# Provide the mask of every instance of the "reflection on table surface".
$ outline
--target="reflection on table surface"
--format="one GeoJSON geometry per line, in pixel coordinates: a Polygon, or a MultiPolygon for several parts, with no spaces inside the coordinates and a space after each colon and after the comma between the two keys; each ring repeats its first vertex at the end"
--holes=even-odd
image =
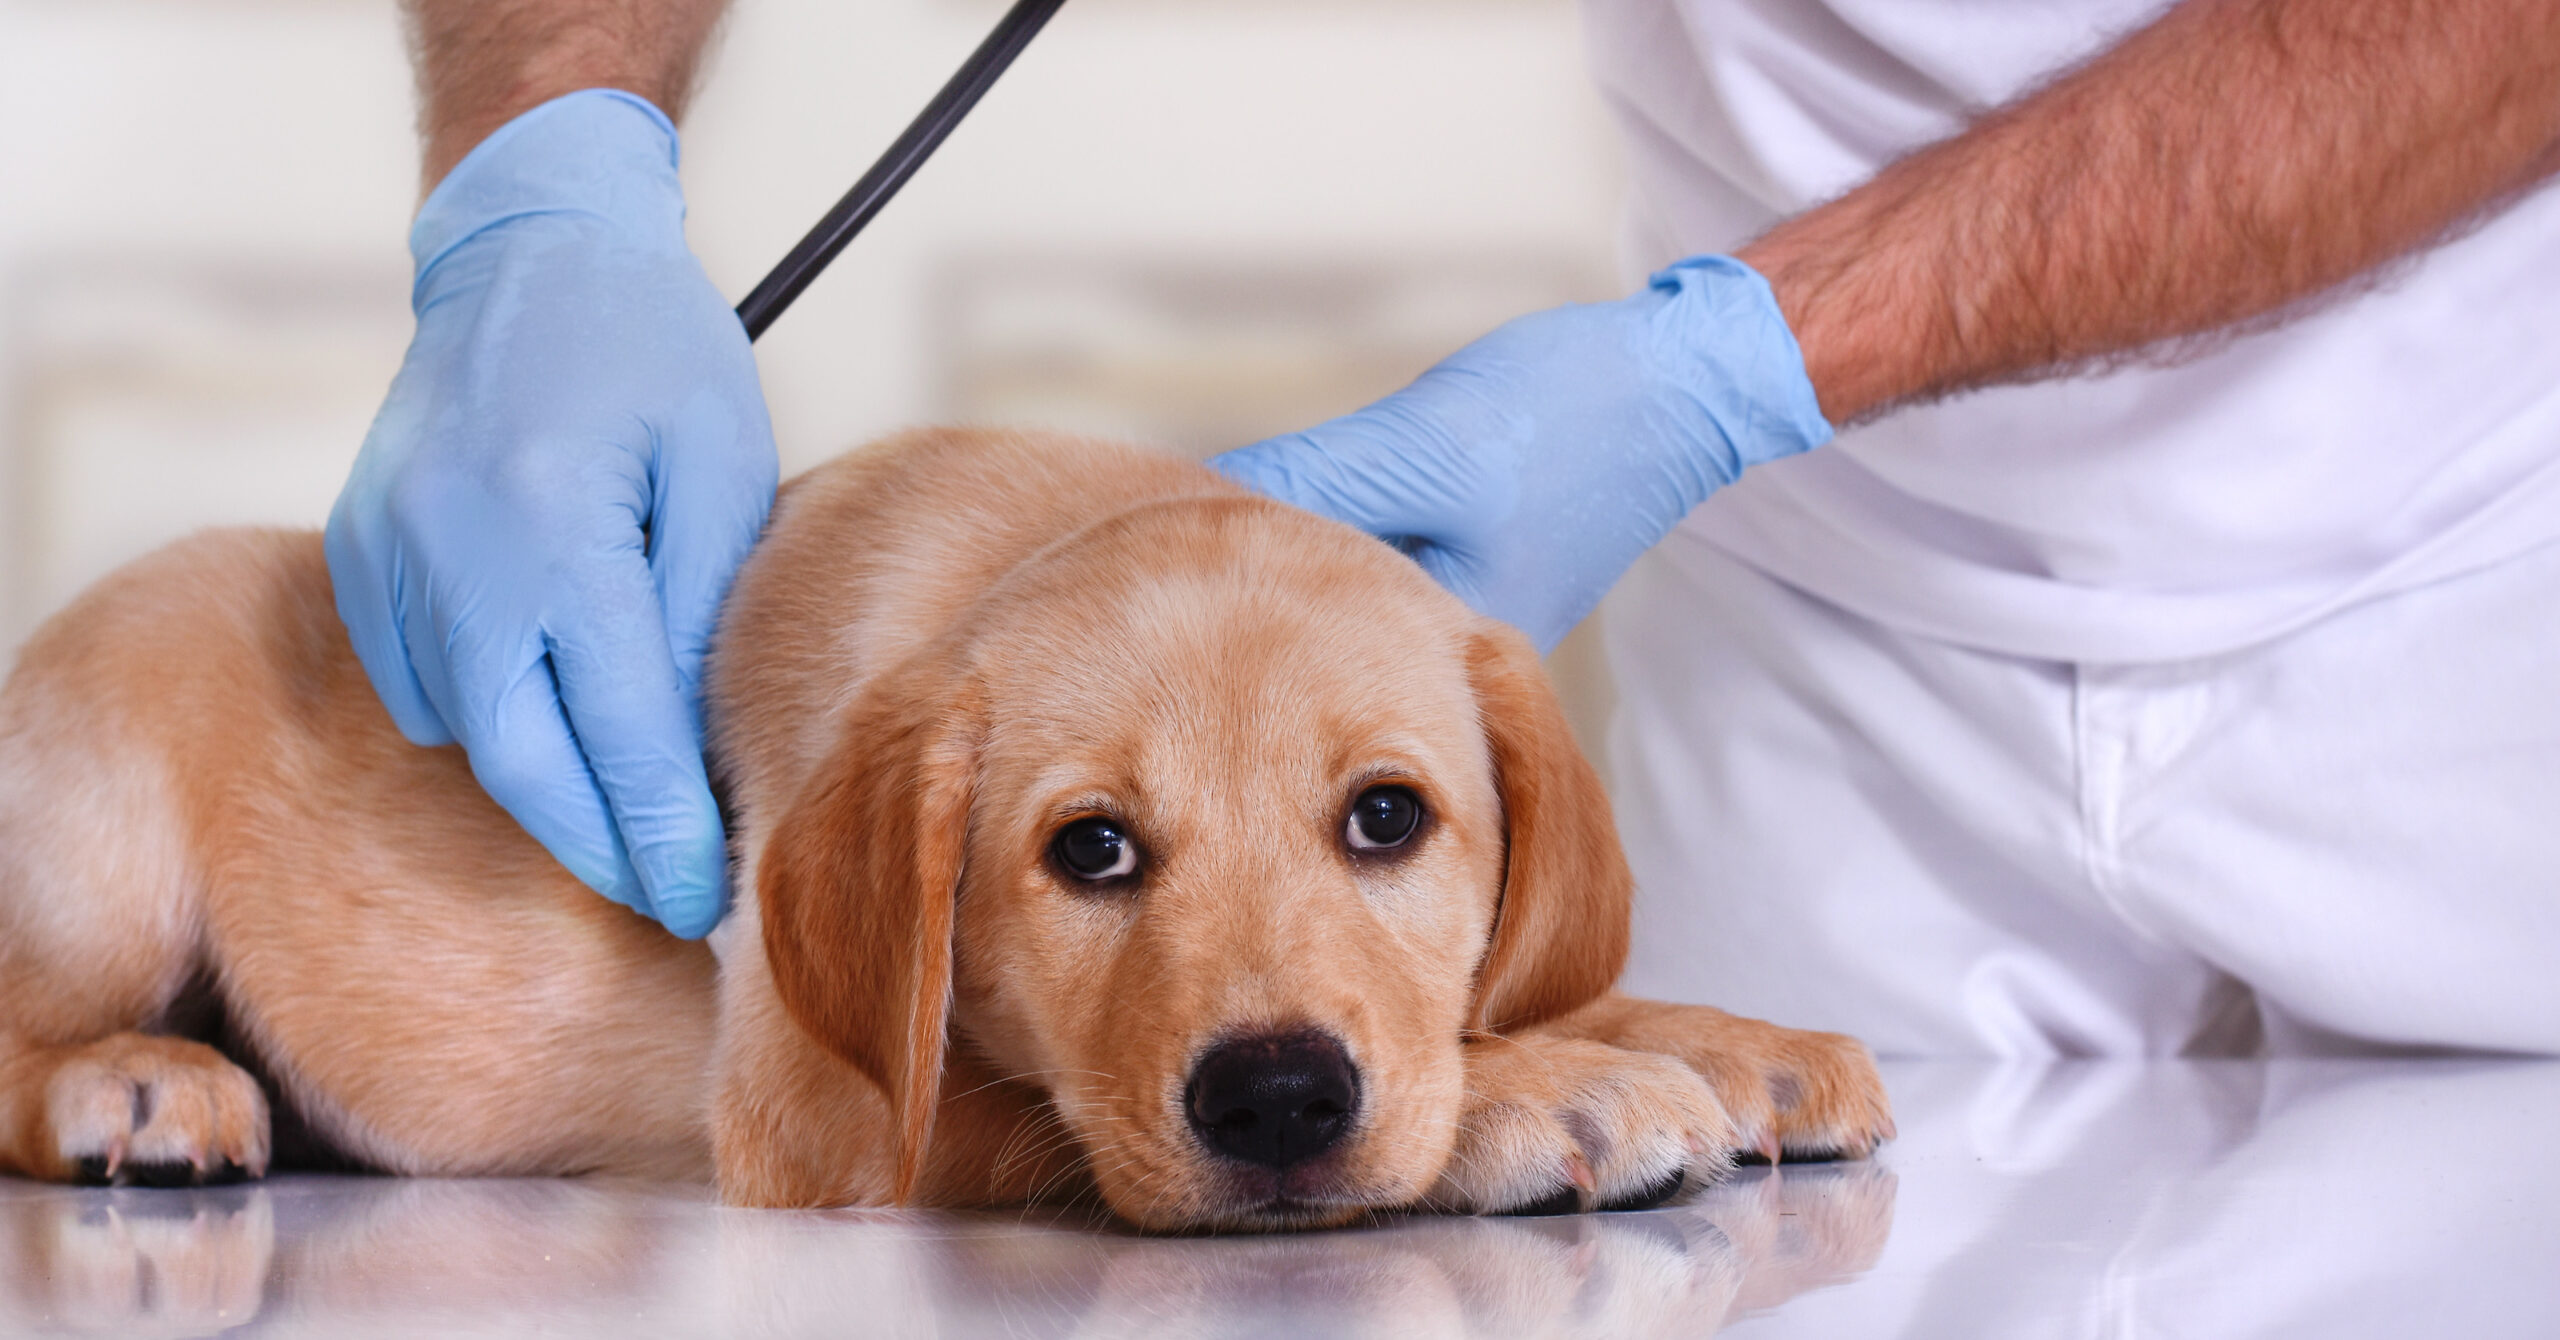
{"type": "Polygon", "coordinates": [[[1664,1211],[1548,1219],[1401,1218],[1338,1233],[1153,1239],[1071,1215],[739,1211],[717,1208],[700,1189],[594,1181],[438,1181],[290,1176],[259,1185],[196,1191],[68,1189],[0,1179],[0,1332],[185,1336],[242,1328],[249,1334],[1006,1335],[1694,1336],[1729,1327],[1734,1335],[2560,1335],[2560,1154],[2560,1064],[2441,1061],[1888,1066],[1903,1136],[1873,1163],[1753,1169],[1664,1211]]]}

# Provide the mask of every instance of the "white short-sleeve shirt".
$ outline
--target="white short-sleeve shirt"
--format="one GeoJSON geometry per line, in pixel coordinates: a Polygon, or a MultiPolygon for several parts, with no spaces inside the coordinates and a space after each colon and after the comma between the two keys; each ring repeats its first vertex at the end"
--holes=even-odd
{"type": "MultiPolygon", "coordinates": [[[[2235,338],[2183,363],[1984,390],[1897,412],[1843,433],[1833,446],[1761,468],[1690,519],[1696,533],[1801,589],[1897,628],[2015,655],[2086,661],[2173,661],[2257,643],[2357,599],[2467,571],[2560,537],[2560,190],[2541,189],[2477,227],[2278,327],[2235,338]]],[[[1902,152],[1957,132],[1971,112],[2009,100],[2165,11],[2162,0],[1587,0],[1591,61],[1630,142],[1630,258],[1644,268],[1738,245],[1781,218],[1848,190],[1902,152]]]]}

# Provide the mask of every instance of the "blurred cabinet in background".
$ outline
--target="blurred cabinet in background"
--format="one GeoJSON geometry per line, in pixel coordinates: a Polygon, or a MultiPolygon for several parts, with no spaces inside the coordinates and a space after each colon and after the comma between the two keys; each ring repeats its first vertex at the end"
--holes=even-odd
{"type": "Polygon", "coordinates": [[[179,535],[213,524],[309,525],[325,514],[408,338],[404,275],[396,271],[329,271],[126,258],[103,261],[40,258],[21,273],[8,301],[17,329],[11,378],[7,504],[7,627],[21,632],[111,569],[179,535]]]}
{"type": "Polygon", "coordinates": [[[938,399],[952,418],[970,422],[1038,424],[1147,442],[1199,456],[1307,424],[1396,390],[1463,341],[1523,312],[1590,297],[1604,286],[1603,276],[1551,253],[1463,256],[1345,256],[1333,261],[1258,262],[1246,257],[1150,258],[1117,253],[1053,255],[1025,252],[955,260],[930,308],[941,380],[938,399]]]}

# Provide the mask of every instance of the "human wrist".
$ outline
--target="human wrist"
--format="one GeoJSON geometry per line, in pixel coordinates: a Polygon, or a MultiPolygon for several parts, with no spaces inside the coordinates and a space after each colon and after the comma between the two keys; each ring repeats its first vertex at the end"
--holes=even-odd
{"type": "Polygon", "coordinates": [[[1683,336],[1672,344],[1673,355],[1656,369],[1682,401],[1695,407],[1715,429],[1692,436],[1691,443],[1711,457],[1705,464],[1725,484],[1746,469],[1827,443],[1834,431],[1807,371],[1804,355],[1764,275],[1734,256],[1710,255],[1686,259],[1653,274],[1647,286],[1677,317],[1683,336]]]}
{"type": "Polygon", "coordinates": [[[1933,330],[1913,300],[1916,278],[1879,237],[1887,231],[1864,219],[1869,203],[1856,196],[1780,225],[1735,254],[1765,277],[1778,308],[1796,339],[1806,371],[1828,420],[1845,425],[1933,389],[1943,376],[1937,366],[1951,341],[1933,330]],[[1852,209],[1860,218],[1842,217],[1852,209]]]}
{"type": "Polygon", "coordinates": [[[421,292],[438,264],[474,237],[499,227],[537,219],[599,230],[621,246],[683,253],[684,204],[677,169],[679,142],[673,123],[649,101],[619,89],[593,88],[565,94],[522,113],[487,136],[457,163],[422,204],[408,239],[421,292]]]}

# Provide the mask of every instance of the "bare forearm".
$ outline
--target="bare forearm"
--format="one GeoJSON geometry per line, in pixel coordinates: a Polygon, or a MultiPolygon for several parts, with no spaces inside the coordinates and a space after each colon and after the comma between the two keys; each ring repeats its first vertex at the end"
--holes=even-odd
{"type": "Polygon", "coordinates": [[[562,94],[589,88],[617,88],[646,98],[674,119],[680,119],[698,61],[727,0],[405,0],[421,94],[425,184],[431,189],[481,138],[522,112],[562,94]]]}
{"type": "Polygon", "coordinates": [[[2190,0],[2081,69],[1888,168],[1862,188],[1780,226],[1739,254],[1768,278],[1799,339],[1827,415],[1841,423],[1901,401],[2073,367],[2274,313],[2426,244],[2560,168],[2560,13],[2546,0],[2190,0]]]}

